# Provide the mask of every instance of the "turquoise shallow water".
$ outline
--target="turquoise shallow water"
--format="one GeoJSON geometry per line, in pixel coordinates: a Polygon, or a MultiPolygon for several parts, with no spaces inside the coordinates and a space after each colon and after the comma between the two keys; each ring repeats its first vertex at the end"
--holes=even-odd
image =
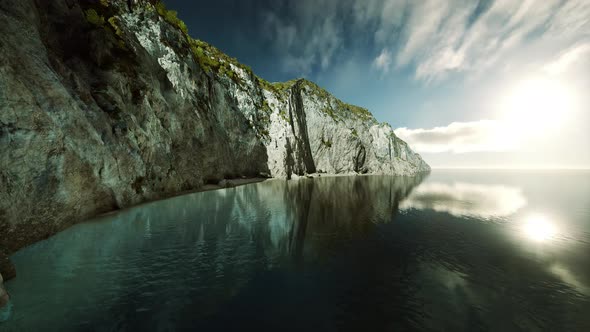
{"type": "Polygon", "coordinates": [[[460,171],[434,171],[430,176],[419,178],[368,176],[309,179],[288,182],[276,180],[229,189],[191,194],[140,206],[72,227],[49,239],[26,248],[13,255],[19,277],[6,285],[13,297],[11,317],[0,325],[0,331],[153,331],[310,330],[325,331],[348,330],[484,330],[521,331],[539,330],[590,331],[590,172],[460,171]]]}

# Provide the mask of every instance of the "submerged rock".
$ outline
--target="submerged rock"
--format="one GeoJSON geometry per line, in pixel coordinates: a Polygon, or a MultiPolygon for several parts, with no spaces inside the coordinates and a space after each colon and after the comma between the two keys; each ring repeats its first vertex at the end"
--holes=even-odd
{"type": "Polygon", "coordinates": [[[5,281],[6,280],[10,280],[16,277],[16,270],[13,264],[10,260],[8,256],[2,251],[0,249],[0,275],[2,275],[5,281]]]}
{"type": "Polygon", "coordinates": [[[396,136],[389,125],[380,123],[365,109],[344,103],[309,81],[303,79],[271,84],[255,76],[250,69],[205,43],[188,37],[184,24],[148,1],[139,1],[131,6],[125,0],[97,1],[23,1],[0,2],[0,36],[0,173],[0,246],[12,251],[56,233],[74,223],[101,213],[201,187],[209,179],[251,177],[255,176],[293,178],[316,172],[414,175],[429,170],[428,165],[396,136]]]}
{"type": "Polygon", "coordinates": [[[5,289],[3,284],[4,280],[1,273],[0,274],[0,322],[4,322],[8,320],[10,317],[12,310],[12,304],[10,301],[10,297],[9,293],[5,289]]]}
{"type": "Polygon", "coordinates": [[[9,294],[8,293],[5,289],[3,284],[4,280],[3,279],[2,274],[0,274],[0,310],[1,310],[8,305],[10,298],[9,294]]]}

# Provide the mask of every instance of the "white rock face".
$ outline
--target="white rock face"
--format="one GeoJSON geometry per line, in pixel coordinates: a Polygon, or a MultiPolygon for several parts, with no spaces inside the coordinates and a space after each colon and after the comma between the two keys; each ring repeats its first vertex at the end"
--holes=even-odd
{"type": "MultiPolygon", "coordinates": [[[[430,170],[429,166],[400,139],[396,137],[391,127],[387,124],[379,124],[369,112],[356,114],[324,90],[305,80],[292,81],[285,90],[270,89],[262,87],[257,80],[236,64],[229,63],[229,68],[241,79],[241,84],[235,84],[226,77],[220,77],[224,89],[235,99],[237,108],[248,120],[249,125],[257,132],[266,146],[270,175],[274,177],[290,177],[294,174],[314,173],[318,171],[335,174],[361,173],[382,174],[413,175],[430,170]],[[257,124],[257,116],[262,110],[264,104],[269,105],[271,112],[269,122],[257,124]]],[[[162,30],[167,28],[162,20],[152,22],[141,20],[152,12],[148,7],[139,7],[134,11],[126,13],[121,16],[128,30],[133,32],[141,44],[158,62],[166,72],[170,81],[181,97],[194,98],[190,92],[195,90],[194,78],[186,65],[172,48],[161,42],[162,30]]],[[[210,57],[223,63],[225,59],[210,57]]]]}
{"type": "Polygon", "coordinates": [[[412,175],[430,170],[429,166],[400,139],[396,137],[391,127],[387,124],[379,124],[370,113],[359,112],[364,110],[357,108],[352,109],[312,83],[305,80],[297,80],[287,89],[278,94],[265,90],[264,95],[273,112],[269,126],[270,140],[266,142],[267,151],[269,158],[269,168],[273,177],[288,177],[292,174],[302,175],[306,173],[324,172],[335,174],[369,173],[373,174],[412,175]]]}
{"type": "MultiPolygon", "coordinates": [[[[258,134],[265,133],[263,140],[267,149],[268,167],[273,177],[289,177],[293,174],[301,175],[318,171],[336,174],[345,173],[358,173],[412,175],[430,170],[429,166],[400,139],[396,137],[391,127],[387,124],[379,124],[370,113],[356,114],[324,90],[305,80],[295,81],[288,85],[286,90],[271,91],[260,86],[257,81],[237,65],[230,63],[230,68],[241,80],[242,84],[232,84],[231,80],[222,80],[228,92],[237,101],[237,109],[248,119],[249,123],[258,134]],[[269,123],[257,124],[256,117],[265,102],[272,110],[269,123]]],[[[133,31],[141,44],[149,53],[156,57],[173,85],[182,97],[190,96],[190,91],[195,89],[195,85],[191,84],[187,86],[186,82],[193,82],[194,78],[176,54],[173,49],[160,42],[162,31],[161,20],[152,24],[141,21],[140,17],[145,17],[150,11],[143,6],[132,12],[121,15],[129,31],[133,31]]],[[[224,59],[216,59],[222,63],[224,59]]]]}

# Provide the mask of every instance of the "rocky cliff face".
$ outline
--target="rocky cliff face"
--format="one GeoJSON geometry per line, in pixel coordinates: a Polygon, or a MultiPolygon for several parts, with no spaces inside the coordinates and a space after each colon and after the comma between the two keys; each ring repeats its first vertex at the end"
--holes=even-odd
{"type": "Polygon", "coordinates": [[[278,85],[278,91],[264,91],[264,96],[272,110],[269,128],[269,139],[265,141],[268,157],[268,165],[272,175],[287,178],[294,174],[300,175],[305,173],[324,172],[333,174],[344,173],[413,175],[430,170],[429,166],[400,139],[396,137],[389,124],[381,124],[365,109],[341,102],[313,83],[305,80],[297,80],[278,85]]]}
{"type": "Polygon", "coordinates": [[[255,76],[249,69],[204,43],[190,38],[183,23],[161,5],[151,1],[96,0],[0,0],[0,93],[0,249],[9,252],[46,237],[76,222],[100,213],[189,190],[226,178],[264,175],[287,178],[312,172],[394,174],[411,175],[429,170],[429,166],[384,124],[379,124],[367,110],[343,103],[309,81],[303,80],[271,84],[255,76]]]}

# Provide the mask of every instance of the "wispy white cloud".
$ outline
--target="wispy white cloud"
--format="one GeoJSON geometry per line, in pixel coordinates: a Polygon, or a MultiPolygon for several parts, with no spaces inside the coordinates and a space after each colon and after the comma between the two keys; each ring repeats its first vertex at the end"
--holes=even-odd
{"type": "Polygon", "coordinates": [[[261,14],[263,18],[262,31],[273,45],[277,53],[281,56],[284,71],[299,74],[307,74],[313,70],[314,66],[325,69],[330,65],[337,50],[342,46],[343,34],[343,25],[338,18],[343,8],[336,0],[302,0],[296,2],[286,3],[283,7],[279,6],[265,11],[261,14]],[[288,12],[289,16],[280,15],[281,11],[288,12]]]}
{"type": "Polygon", "coordinates": [[[590,39],[590,2],[586,0],[522,0],[492,0],[488,2],[465,0],[427,0],[419,1],[397,0],[300,0],[271,8],[266,12],[263,29],[283,56],[286,71],[311,72],[314,68],[327,69],[339,55],[344,58],[358,56],[356,51],[362,47],[374,54],[375,50],[387,50],[391,53],[383,53],[366,64],[387,71],[393,63],[398,68],[412,67],[417,79],[425,81],[439,80],[458,72],[471,72],[480,73],[499,67],[518,66],[523,63],[543,63],[563,51],[590,39]],[[367,43],[367,36],[374,37],[367,43]]]}
{"type": "Polygon", "coordinates": [[[569,0],[563,2],[563,4],[556,12],[548,24],[547,35],[563,38],[574,38],[584,37],[586,38],[590,36],[590,2],[583,0],[569,0]]]}
{"type": "Polygon", "coordinates": [[[483,120],[472,122],[453,122],[447,126],[428,129],[415,129],[401,128],[395,129],[396,135],[407,142],[416,152],[429,153],[449,152],[458,153],[490,151],[506,151],[514,149],[517,147],[512,135],[506,131],[506,126],[497,121],[489,120],[483,120]]]}
{"type": "Polygon", "coordinates": [[[373,63],[373,67],[379,70],[383,73],[387,73],[389,71],[392,60],[391,59],[391,54],[387,49],[383,49],[379,55],[374,59],[373,63]]]}
{"type": "Polygon", "coordinates": [[[548,23],[552,22],[555,12],[561,4],[559,0],[535,1],[530,0],[524,1],[496,0],[491,4],[490,8],[480,14],[476,12],[475,2],[457,1],[446,2],[443,7],[434,0],[420,3],[432,3],[431,5],[414,6],[411,10],[418,19],[410,19],[405,28],[408,32],[403,48],[398,57],[398,65],[414,63],[416,67],[416,78],[426,80],[442,79],[449,73],[461,71],[484,71],[499,63],[507,65],[520,50],[527,47],[531,42],[542,38],[548,23]],[[469,23],[475,14],[479,15],[473,22],[469,23]],[[424,20],[420,21],[421,16],[424,20]]]}
{"type": "Polygon", "coordinates": [[[573,68],[577,64],[581,62],[590,62],[590,42],[576,45],[567,50],[563,52],[554,60],[545,65],[543,69],[548,73],[552,75],[559,75],[564,73],[573,68]]]}

